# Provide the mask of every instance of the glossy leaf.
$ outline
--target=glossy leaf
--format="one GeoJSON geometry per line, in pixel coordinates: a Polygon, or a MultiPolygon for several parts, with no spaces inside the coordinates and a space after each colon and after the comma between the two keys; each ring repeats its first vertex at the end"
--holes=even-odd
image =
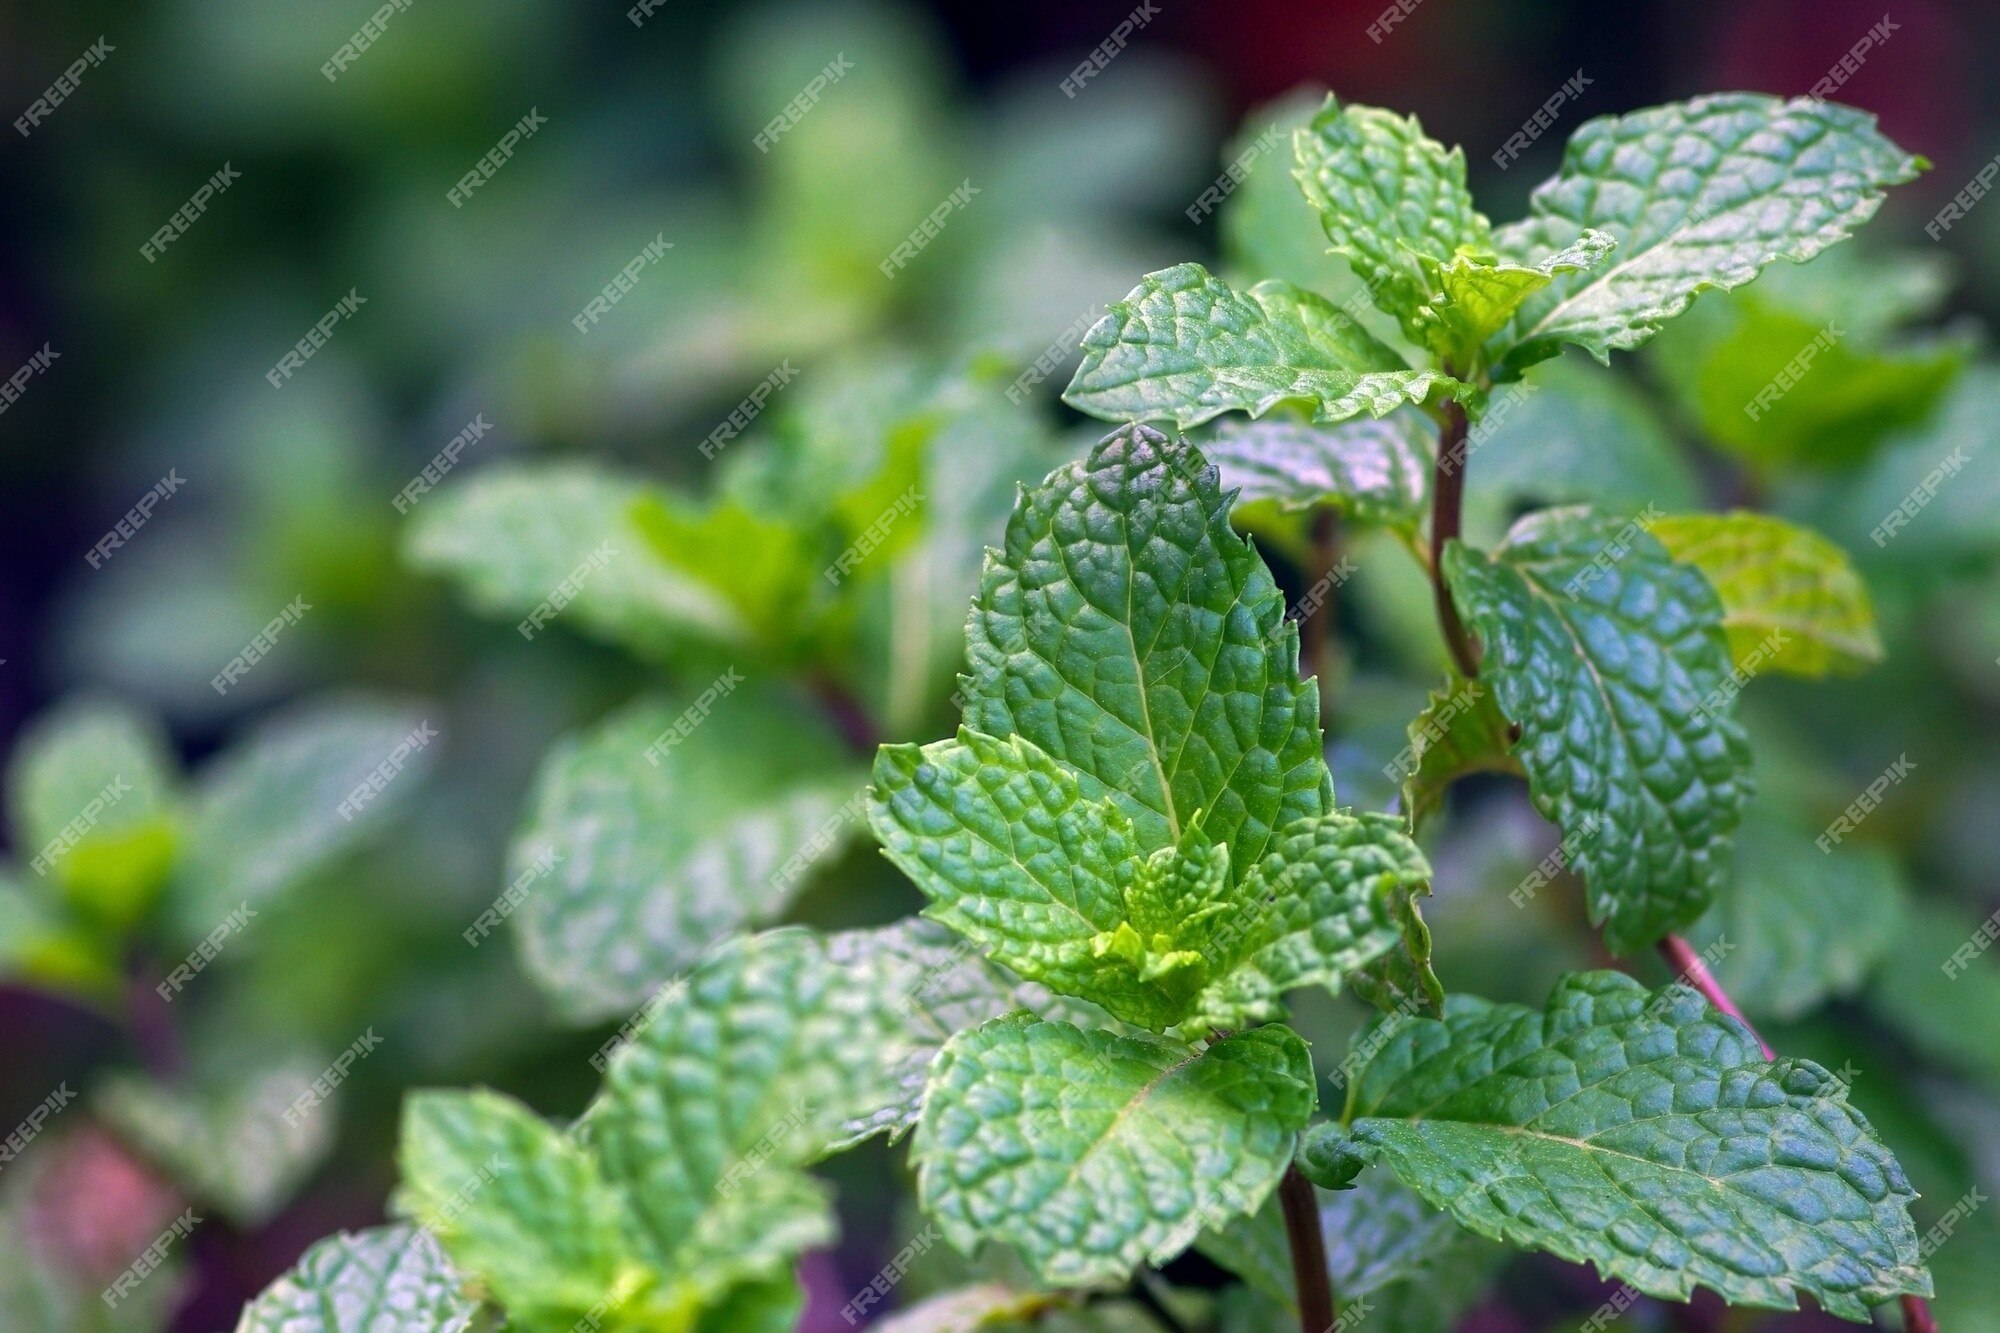
{"type": "Polygon", "coordinates": [[[338,1233],[314,1244],[287,1273],[276,1280],[245,1308],[234,1333],[381,1333],[385,1330],[425,1330],[429,1333],[465,1333],[474,1326],[478,1305],[461,1291],[462,1279],[430,1233],[411,1226],[386,1226],[355,1233],[338,1233]]]}

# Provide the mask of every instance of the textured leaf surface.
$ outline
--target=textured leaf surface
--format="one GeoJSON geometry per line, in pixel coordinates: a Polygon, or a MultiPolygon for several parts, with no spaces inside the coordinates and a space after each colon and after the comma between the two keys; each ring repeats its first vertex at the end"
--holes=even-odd
{"type": "Polygon", "coordinates": [[[1713,969],[1731,997],[1752,1016],[1769,1015],[1783,1021],[1794,1021],[1831,998],[1857,990],[1897,941],[1903,919],[1902,886],[1893,855],[1880,847],[1844,845],[1822,853],[1811,834],[1754,807],[1742,826],[1733,872],[1716,905],[1690,935],[1697,947],[1717,951],[1713,969]]]}
{"type": "Polygon", "coordinates": [[[1442,357],[1471,354],[1508,323],[1522,304],[1561,275],[1588,272],[1604,265],[1617,243],[1608,233],[1587,229],[1575,243],[1534,263],[1514,263],[1481,254],[1460,253],[1437,269],[1436,296],[1420,317],[1425,341],[1442,357]]]}
{"type": "Polygon", "coordinates": [[[1878,133],[1873,115],[1808,97],[1785,101],[1762,94],[1726,93],[1586,122],[1570,140],[1560,172],[1533,192],[1528,219],[1495,229],[1494,246],[1503,257],[1529,262],[1573,244],[1592,227],[1611,234],[1619,245],[1610,262],[1591,272],[1561,278],[1526,302],[1508,334],[1507,365],[1515,370],[1551,354],[1564,342],[1579,344],[1602,360],[1614,349],[1635,348],[1706,289],[1740,287],[1776,259],[1808,260],[1873,215],[1886,187],[1912,179],[1923,164],[1878,133]]]}
{"type": "Polygon", "coordinates": [[[1360,522],[1415,526],[1428,504],[1431,441],[1436,429],[1419,411],[1406,408],[1379,419],[1355,419],[1327,427],[1276,418],[1254,421],[1232,419],[1223,423],[1201,448],[1219,470],[1222,488],[1237,490],[1237,504],[1272,502],[1291,510],[1329,503],[1360,522]]]}
{"type": "Polygon", "coordinates": [[[605,1298],[630,1289],[642,1276],[629,1257],[629,1225],[624,1203],[607,1183],[589,1151],[509,1097],[486,1090],[468,1092],[418,1091],[405,1102],[400,1155],[400,1207],[434,1235],[458,1268],[479,1282],[510,1314],[531,1325],[577,1318],[605,1298]]]}
{"type": "Polygon", "coordinates": [[[1266,1027],[1225,1039],[1201,1051],[1159,1038],[1127,1038],[1016,1014],[956,1037],[939,1058],[914,1143],[922,1201],[951,1244],[968,1251],[983,1240],[1012,1245],[1043,1281],[1073,1285],[1124,1280],[1142,1261],[1164,1261],[1184,1248],[1203,1227],[1255,1209],[1274,1186],[1316,1101],[1310,1059],[1303,1041],[1284,1028],[1266,1027]]]}
{"type": "Polygon", "coordinates": [[[1930,1287],[1907,1208],[1914,1194],[1898,1165],[1828,1071],[1803,1059],[1765,1062],[1751,1033],[1684,987],[1651,992],[1621,973],[1590,973],[1564,978],[1542,1011],[1454,996],[1443,1019],[1406,1021],[1368,1058],[1350,1087],[1351,1133],[1422,1196],[1480,1234],[1597,1265],[1601,1273],[1659,1298],[1685,1302],[1696,1285],[1710,1287],[1731,1303],[1790,1310],[1805,1291],[1831,1313],[1866,1322],[1869,1305],[1930,1287]]]}
{"type": "Polygon", "coordinates": [[[574,594],[548,624],[569,625],[605,640],[658,656],[690,636],[731,644],[744,638],[745,627],[725,597],[659,561],[632,518],[636,504],[653,493],[644,483],[584,466],[495,466],[453,481],[420,503],[410,518],[407,556],[417,568],[456,579],[475,610],[511,620],[528,618],[569,580],[574,594]]]}
{"type": "Polygon", "coordinates": [[[830,1239],[833,1227],[824,1187],[797,1170],[879,1128],[893,1128],[882,1112],[907,1104],[911,1056],[926,1044],[906,1017],[924,974],[894,947],[860,938],[831,944],[807,931],[785,928],[728,945],[650,1007],[634,1038],[614,1056],[603,1092],[585,1122],[610,1179],[628,1197],[656,1269],[671,1276],[672,1289],[707,1299],[740,1282],[781,1278],[799,1251],[830,1239]]]}
{"type": "Polygon", "coordinates": [[[246,900],[254,907],[273,899],[376,832],[418,793],[446,738],[426,713],[398,703],[360,698],[336,698],[299,705],[268,719],[203,771],[194,799],[185,860],[177,871],[177,923],[185,938],[203,937],[246,900]]]}
{"type": "Polygon", "coordinates": [[[1446,549],[1444,568],[1457,605],[1485,645],[1479,677],[1522,733],[1517,749],[1536,807],[1575,840],[1571,866],[1587,884],[1590,915],[1615,953],[1626,953],[1691,923],[1705,911],[1727,869],[1731,836],[1751,786],[1747,740],[1732,716],[1735,688],[1716,594],[1697,571],[1678,564],[1637,524],[1576,509],[1544,510],[1521,519],[1492,557],[1458,543],[1446,549]]]}
{"type": "Polygon", "coordinates": [[[1371,106],[1341,106],[1331,95],[1309,126],[1294,132],[1295,177],[1318,212],[1333,250],[1347,258],[1380,309],[1398,318],[1413,341],[1424,341],[1421,314],[1431,301],[1432,287],[1423,260],[1444,263],[1463,246],[1484,250],[1490,237],[1488,220],[1475,209],[1466,184],[1463,151],[1447,150],[1424,134],[1417,121],[1371,106]]]}
{"type": "Polygon", "coordinates": [[[1678,514],[1659,519],[1649,529],[1676,561],[1699,569],[1715,589],[1723,604],[1725,629],[1734,658],[1740,664],[1753,653],[1768,667],[1804,676],[1857,672],[1883,658],[1867,588],[1841,549],[1817,533],[1769,515],[1740,510],[1724,514],[1678,514]],[[1782,642],[1771,640],[1774,629],[1784,631],[1782,642]]]}
{"type": "Polygon", "coordinates": [[[1024,493],[1008,526],[1004,547],[989,559],[968,625],[965,725],[992,736],[1020,736],[1079,773],[1085,797],[1108,796],[1131,821],[1143,852],[1174,844],[1198,811],[1210,836],[1229,847],[1233,878],[1239,881],[1279,827],[1331,808],[1330,780],[1319,752],[1318,692],[1297,678],[1297,628],[1285,622],[1283,598],[1260,558],[1232,529],[1216,476],[1193,447],[1140,426],[1110,435],[1085,461],[1066,466],[1024,493]]]}
{"type": "Polygon", "coordinates": [[[1421,403],[1434,393],[1463,395],[1466,386],[1436,371],[1411,369],[1400,355],[1323,297],[1273,280],[1240,293],[1195,264],[1186,263],[1151,274],[1087,333],[1081,343],[1082,361],[1063,398],[1078,410],[1110,420],[1163,421],[1186,430],[1232,410],[1259,416],[1284,402],[1300,405],[1320,422],[1336,422],[1361,414],[1381,416],[1406,403],[1421,403]]]}
{"type": "Polygon", "coordinates": [[[1402,778],[1403,806],[1412,829],[1418,829],[1438,810],[1452,781],[1474,772],[1522,773],[1520,762],[1512,753],[1515,736],[1492,691],[1477,681],[1467,681],[1454,675],[1430,694],[1427,706],[1408,727],[1408,745],[1395,762],[1402,778]]]}
{"type": "Polygon", "coordinates": [[[461,1278],[430,1233],[408,1226],[391,1226],[331,1236],[313,1245],[290,1271],[275,1281],[244,1309],[235,1333],[463,1333],[471,1327],[478,1307],[460,1291],[461,1278]]]}
{"type": "Polygon", "coordinates": [[[510,880],[525,879],[525,895],[513,917],[529,972],[571,1020],[588,1021],[627,1014],[724,935],[774,919],[859,827],[858,795],[864,779],[822,720],[770,687],[746,681],[733,668],[706,689],[673,699],[636,702],[588,731],[558,743],[542,763],[524,827],[512,851],[510,880]]]}

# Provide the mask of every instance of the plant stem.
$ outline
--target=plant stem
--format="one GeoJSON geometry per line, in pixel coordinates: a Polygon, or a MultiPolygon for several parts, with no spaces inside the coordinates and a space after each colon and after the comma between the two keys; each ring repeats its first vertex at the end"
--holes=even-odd
{"type": "MultiPolygon", "coordinates": [[[[1757,1042],[1766,1060],[1775,1060],[1775,1052],[1745,1016],[1685,939],[1675,934],[1668,934],[1658,944],[1659,951],[1678,976],[1699,991],[1716,1009],[1737,1019],[1757,1042]]],[[[1900,1302],[1905,1322],[1905,1333],[1937,1333],[1937,1326],[1925,1299],[1912,1295],[1902,1295],[1900,1302]]]]}
{"type": "Polygon", "coordinates": [[[844,683],[825,671],[816,671],[807,678],[808,687],[842,738],[858,754],[871,759],[879,743],[879,733],[862,700],[844,683]]]}
{"type": "Polygon", "coordinates": [[[1459,617],[1445,582],[1442,559],[1446,543],[1460,536],[1469,424],[1463,405],[1448,399],[1444,405],[1444,423],[1439,436],[1433,473],[1430,554],[1430,572],[1439,624],[1458,670],[1468,680],[1477,676],[1478,660],[1467,631],[1459,617]]]}
{"type": "Polygon", "coordinates": [[[1335,1308],[1317,1199],[1313,1187],[1295,1163],[1288,1168],[1280,1183],[1279,1192],[1294,1273],[1302,1333],[1328,1333],[1335,1325],[1335,1308]]]}

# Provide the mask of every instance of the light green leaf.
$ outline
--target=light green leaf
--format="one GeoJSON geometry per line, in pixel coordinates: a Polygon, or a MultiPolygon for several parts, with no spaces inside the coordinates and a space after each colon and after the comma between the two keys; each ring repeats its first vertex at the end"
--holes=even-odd
{"type": "Polygon", "coordinates": [[[1570,866],[1586,883],[1590,916],[1614,953],[1624,954],[1694,922],[1706,909],[1727,871],[1732,833],[1751,788],[1749,745],[1732,712],[1741,677],[1730,665],[1717,595],[1698,571],[1675,563],[1641,524],[1574,508],[1528,514],[1491,556],[1455,542],[1445,553],[1444,569],[1457,606],[1485,645],[1479,678],[1522,734],[1516,749],[1537,808],[1575,841],[1570,866]]]}
{"type": "Polygon", "coordinates": [[[245,1229],[258,1227],[286,1202],[333,1146],[335,1118],[323,1108],[310,1115],[286,1117],[287,1110],[310,1090],[325,1061],[294,1058],[262,1067],[234,1063],[192,1087],[171,1085],[135,1075],[116,1075],[98,1090],[95,1108],[124,1140],[166,1171],[193,1197],[216,1207],[245,1229]]]}
{"type": "Polygon", "coordinates": [[[531,640],[562,624],[655,657],[665,655],[690,637],[728,644],[742,643],[748,631],[724,596],[659,561],[632,517],[637,504],[657,492],[644,482],[576,464],[492,467],[427,497],[412,511],[406,553],[415,568],[455,579],[476,611],[517,622],[531,640]]]}
{"type": "Polygon", "coordinates": [[[1469,387],[1436,371],[1411,369],[1400,355],[1323,297],[1276,281],[1261,282],[1244,294],[1232,289],[1197,264],[1185,263],[1149,275],[1088,332],[1081,343],[1082,361],[1063,398],[1078,410],[1111,420],[1162,421],[1186,430],[1232,410],[1260,416],[1281,404],[1298,404],[1319,422],[1336,422],[1364,413],[1379,417],[1406,403],[1422,403],[1433,395],[1468,396],[1469,387]]]}
{"type": "Polygon", "coordinates": [[[1652,523],[1649,529],[1677,562],[1698,568],[1720,596],[1732,655],[1740,666],[1753,652],[1768,667],[1806,677],[1855,672],[1881,660],[1883,652],[1866,586],[1841,549],[1817,533],[1769,515],[1739,510],[1724,514],[1670,514],[1652,523]],[[1783,631],[1782,642],[1773,638],[1773,631],[1783,631]]]}
{"type": "Polygon", "coordinates": [[[921,1199],[949,1242],[967,1252],[985,1240],[1013,1246],[1043,1281],[1067,1285],[1122,1281],[1144,1261],[1162,1262],[1185,1247],[1203,1227],[1255,1209],[1276,1184],[1316,1100],[1310,1058],[1303,1041],[1284,1027],[1265,1027],[1228,1038],[1200,1051],[1159,1038],[1126,1038],[1015,1014],[955,1038],[939,1057],[914,1143],[921,1199]]]}
{"type": "Polygon", "coordinates": [[[1483,1235],[1596,1265],[1602,1275],[1664,1300],[1686,1301],[1699,1284],[1733,1304],[1792,1310],[1799,1292],[1812,1294],[1829,1313],[1866,1323],[1872,1303],[1931,1290],[1907,1207],[1915,1196],[1898,1164],[1826,1069],[1803,1059],[1765,1062],[1752,1034],[1684,987],[1651,992],[1621,973],[1572,974],[1559,983],[1544,1011],[1453,996],[1442,1019],[1403,1022],[1366,1060],[1350,1087],[1351,1135],[1428,1201],[1483,1235]]]}
{"type": "Polygon", "coordinates": [[[410,1226],[387,1226],[356,1233],[340,1233],[315,1243],[291,1269],[245,1307],[234,1333],[382,1333],[386,1330],[424,1330],[428,1333],[466,1333],[473,1325],[478,1306],[460,1291],[462,1279],[430,1233],[410,1226]]]}
{"type": "Polygon", "coordinates": [[[194,797],[185,857],[177,873],[175,909],[178,929],[189,940],[206,935],[245,901],[254,908],[272,900],[375,834],[417,795],[444,742],[438,727],[422,712],[401,704],[358,697],[337,697],[300,704],[268,718],[202,772],[194,797]]]}
{"type": "Polygon", "coordinates": [[[870,1326],[878,1333],[971,1333],[1015,1320],[1033,1323],[1044,1312],[1065,1307],[1066,1298],[1046,1293],[1024,1292],[995,1281],[943,1292],[870,1326]]]}
{"type": "Polygon", "coordinates": [[[1229,847],[1232,878],[1239,882],[1279,828],[1331,809],[1330,780],[1319,752],[1318,691],[1297,679],[1297,629],[1285,621],[1283,597],[1256,552],[1234,533],[1216,475],[1193,447],[1136,425],[1112,434],[1084,461],[1064,467],[1021,496],[1001,549],[990,556],[968,626],[965,725],[993,736],[1019,736],[1077,772],[1084,797],[1110,800],[1131,822],[1142,853],[1174,844],[1198,812],[1209,836],[1229,847]]]}
{"type": "Polygon", "coordinates": [[[488,1090],[466,1092],[416,1091],[405,1101],[400,1152],[399,1208],[433,1233],[456,1267],[476,1281],[516,1318],[527,1324],[573,1320],[606,1298],[625,1296],[647,1285],[648,1276],[632,1256],[630,1221],[624,1202],[605,1180],[592,1153],[512,1099],[488,1090]]]}
{"type": "Polygon", "coordinates": [[[94,921],[122,930],[150,905],[178,852],[177,767],[169,741],[157,720],[109,699],[76,698],[38,717],[24,732],[8,762],[9,814],[17,855],[34,872],[60,886],[68,900],[94,921]]]}
{"type": "Polygon", "coordinates": [[[1488,220],[1475,209],[1466,185],[1463,151],[1446,149],[1424,135],[1417,121],[1371,106],[1341,106],[1331,95],[1310,125],[1294,133],[1295,177],[1318,213],[1333,250],[1347,258],[1380,309],[1396,317],[1414,342],[1424,342],[1425,320],[1419,316],[1431,302],[1434,289],[1424,260],[1441,265],[1464,247],[1487,250],[1490,234],[1488,220]]]}
{"type": "Polygon", "coordinates": [[[1406,407],[1380,419],[1357,418],[1332,426],[1316,426],[1275,417],[1259,421],[1227,420],[1200,447],[1219,470],[1222,488],[1237,490],[1237,505],[1270,502],[1291,510],[1330,504],[1357,521],[1413,528],[1427,510],[1434,425],[1418,410],[1406,407]]]}
{"type": "MultiPolygon", "coordinates": [[[[812,561],[811,540],[806,530],[782,518],[762,513],[732,496],[702,504],[671,494],[648,494],[633,501],[628,515],[656,559],[673,574],[723,600],[747,629],[752,644],[769,645],[781,653],[798,653],[832,588],[812,561]],[[717,561],[716,552],[730,552],[728,562],[717,561]]],[[[907,534],[916,524],[903,525],[907,534]]]]}
{"type": "Polygon", "coordinates": [[[863,776],[819,717],[774,687],[747,680],[733,667],[694,694],[640,701],[554,746],[538,771],[525,825],[512,850],[509,879],[525,886],[514,917],[528,970],[571,1021],[585,1022],[628,1013],[717,940],[735,931],[775,920],[859,825],[863,776]]]}
{"type": "Polygon", "coordinates": [[[1562,343],[1576,343],[1600,359],[1642,343],[1706,289],[1739,287],[1775,260],[1807,261],[1873,215],[1886,187],[1912,179],[1925,164],[1880,135],[1872,115],[1808,97],[1785,101],[1762,94],[1726,93],[1589,121],[1571,138],[1557,176],[1535,189],[1528,219],[1495,229],[1493,245],[1502,257],[1527,263],[1575,243],[1591,228],[1610,233],[1619,243],[1613,261],[1593,271],[1564,277],[1528,300],[1505,335],[1504,374],[1554,354],[1562,343]]]}
{"type": "Polygon", "coordinates": [[[1587,272],[1602,266],[1617,244],[1608,233],[1587,229],[1575,243],[1533,263],[1513,263],[1481,253],[1460,252],[1437,268],[1434,284],[1437,294],[1416,319],[1429,346],[1442,357],[1470,356],[1507,323],[1526,300],[1549,285],[1558,275],[1587,272]]]}
{"type": "Polygon", "coordinates": [[[895,1122],[885,1111],[908,1106],[912,1066],[936,1046],[913,1018],[927,975],[897,939],[825,942],[805,930],[785,929],[735,941],[651,1004],[635,1036],[613,1057],[603,1092],[584,1122],[609,1180],[627,1196],[652,1264],[675,1301],[708,1303],[739,1282],[768,1282],[786,1274],[795,1255],[834,1234],[826,1188],[798,1169],[895,1122]]]}
{"type": "Polygon", "coordinates": [[[1518,735],[1501,711],[1492,690],[1476,680],[1468,682],[1453,673],[1440,688],[1431,692],[1426,708],[1409,724],[1407,745],[1390,766],[1401,780],[1403,807],[1412,830],[1419,830],[1440,807],[1452,781],[1477,771],[1522,775],[1521,761],[1511,752],[1518,735]]]}
{"type": "Polygon", "coordinates": [[[1747,816],[1740,831],[1733,872],[1716,905],[1690,935],[1729,994],[1749,1013],[1793,1022],[1831,998],[1853,993],[1887,955],[1903,925],[1903,888],[1893,855],[1878,847],[1832,846],[1822,852],[1812,834],[1769,812],[1760,814],[1761,801],[1747,816]]]}

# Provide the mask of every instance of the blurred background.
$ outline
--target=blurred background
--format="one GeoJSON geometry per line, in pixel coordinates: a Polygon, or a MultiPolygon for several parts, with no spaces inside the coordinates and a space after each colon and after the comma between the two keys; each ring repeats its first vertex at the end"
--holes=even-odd
{"type": "MultiPolygon", "coordinates": [[[[1920,1229],[2000,1174],[2000,952],[1946,977],[1939,966],[2000,904],[2000,390],[1986,333],[2000,304],[2000,206],[1925,228],[2000,150],[1999,9],[1971,0],[1756,0],[1728,5],[1457,0],[1156,0],[1100,73],[1072,78],[1132,4],[615,4],[133,0],[1,8],[0,233],[0,722],[12,867],[0,882],[0,1327],[216,1330],[316,1237],[381,1219],[393,1186],[396,1107],[409,1086],[493,1084],[558,1117],[576,1114],[598,1083],[589,1056],[714,934],[781,919],[861,924],[911,911],[916,896],[846,830],[781,899],[688,905],[688,866],[741,808],[652,787],[625,816],[663,832],[637,864],[534,869],[588,800],[588,752],[609,733],[648,737],[726,670],[752,677],[745,734],[714,732],[712,762],[814,772],[812,793],[787,789],[781,863],[851,794],[869,742],[945,735],[965,599],[1018,481],[1039,476],[1100,433],[1058,403],[1081,331],[1146,272],[1181,260],[1348,293],[1266,133],[1296,123],[1325,91],[1419,115],[1434,138],[1465,145],[1475,196],[1496,221],[1517,216],[1581,120],[1725,88],[1802,95],[1824,78],[1935,167],[1827,259],[1718,299],[1611,374],[1560,360],[1471,470],[1475,539],[1528,503],[1769,507],[1818,526],[1853,555],[1873,593],[1887,660],[1837,683],[1759,681],[1744,697],[1761,777],[1731,898],[1696,937],[1735,942],[1719,970],[1779,1048],[1840,1068],[1923,1192],[1920,1229]],[[1853,327],[1840,361],[1753,429],[1732,406],[1829,318],[1853,327]],[[192,1201],[214,1212],[132,1302],[107,1312],[94,1295],[192,1201]],[[1908,538],[1881,548],[1867,534],[1932,461],[1959,446],[1972,461],[1908,538]],[[909,483],[926,512],[841,581],[819,570],[909,483]],[[1911,762],[1855,841],[1822,858],[1812,836],[1900,756],[1911,762]],[[129,782],[46,874],[33,861],[113,779],[129,782]],[[1493,155],[1566,82],[1577,92],[1518,160],[1493,155]],[[954,190],[960,200],[934,238],[882,267],[954,190]],[[573,570],[580,590],[530,634],[518,628],[573,570]],[[1219,209],[1196,204],[1232,159],[1245,169],[1219,209]],[[589,567],[607,538],[643,555],[589,567]],[[309,1090],[361,1043],[327,1097],[309,1090]],[[341,803],[395,758],[356,811],[341,803]]],[[[1596,963],[1572,885],[1524,913],[1506,895],[1555,844],[1515,783],[1465,789],[1434,840],[1440,970],[1448,987],[1538,1003],[1558,971],[1596,963]]],[[[1340,800],[1382,808],[1394,796],[1379,772],[1444,667],[1421,577],[1379,538],[1356,535],[1327,691],[1340,800]]],[[[817,1330],[912,1226],[897,1149],[837,1161],[845,1239],[807,1264],[817,1330]]],[[[1440,1327],[1574,1329],[1606,1298],[1587,1270],[1486,1256],[1440,1327]]],[[[2000,1221],[1976,1210],[1932,1256],[1950,1333],[2000,1328],[2000,1221]]],[[[1641,1301],[1633,1328],[1838,1328],[1821,1317],[1668,1312],[1641,1301]]],[[[1300,1014],[1322,1051],[1337,1050],[1362,1014],[1327,1000],[1300,1014]]],[[[1275,515],[1257,534],[1296,596],[1298,532],[1275,515]]],[[[1189,1258],[1171,1276],[1199,1288],[1221,1277],[1189,1258]]]]}

